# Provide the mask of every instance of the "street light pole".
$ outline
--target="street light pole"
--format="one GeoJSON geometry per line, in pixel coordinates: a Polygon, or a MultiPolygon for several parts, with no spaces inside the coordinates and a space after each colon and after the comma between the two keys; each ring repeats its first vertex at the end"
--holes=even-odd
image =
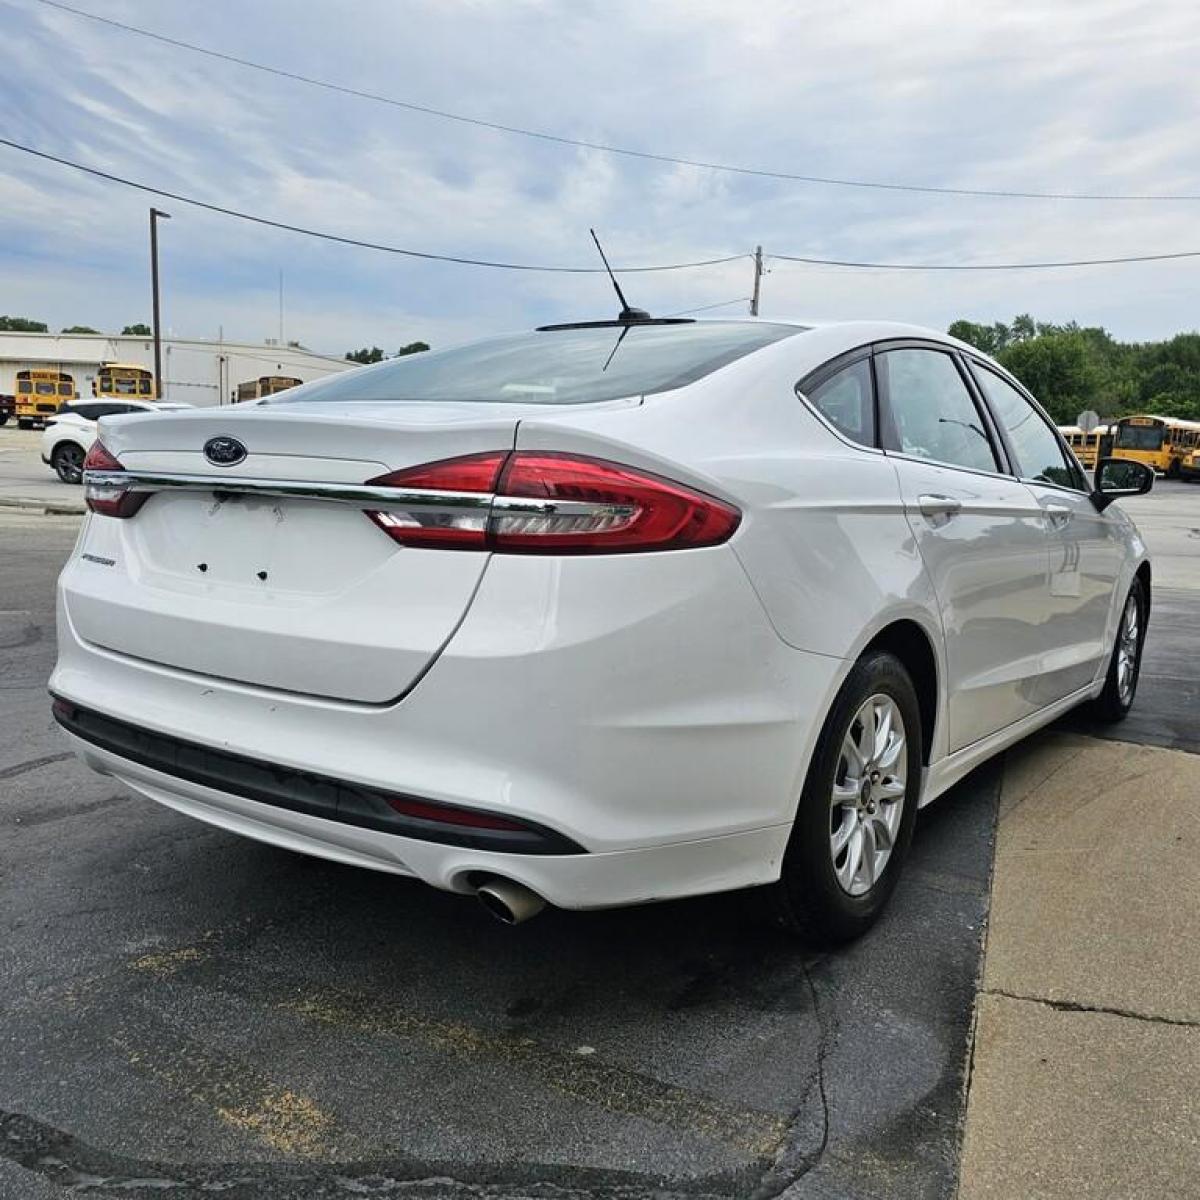
{"type": "Polygon", "coordinates": [[[154,359],[155,399],[162,399],[161,350],[159,290],[157,223],[158,218],[169,219],[171,215],[152,207],[150,211],[150,236],[154,359]]]}

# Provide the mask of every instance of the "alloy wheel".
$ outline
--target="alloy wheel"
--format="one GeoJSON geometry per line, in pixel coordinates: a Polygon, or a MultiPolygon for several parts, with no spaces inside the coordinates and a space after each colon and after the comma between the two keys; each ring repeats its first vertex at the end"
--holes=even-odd
{"type": "Polygon", "coordinates": [[[66,483],[77,484],[82,481],[84,454],[81,448],[69,442],[63,446],[57,451],[55,465],[61,479],[66,483]]]}
{"type": "Polygon", "coordinates": [[[1140,634],[1140,613],[1136,593],[1132,590],[1126,602],[1118,633],[1117,650],[1117,686],[1120,702],[1127,707],[1132,701],[1137,671],[1137,662],[1140,634]]]}
{"type": "Polygon", "coordinates": [[[884,872],[898,836],[905,802],[907,769],[906,729],[899,707],[892,698],[881,693],[870,696],[856,712],[844,734],[831,795],[830,816],[830,853],[837,882],[850,896],[860,896],[869,891],[884,872]]]}

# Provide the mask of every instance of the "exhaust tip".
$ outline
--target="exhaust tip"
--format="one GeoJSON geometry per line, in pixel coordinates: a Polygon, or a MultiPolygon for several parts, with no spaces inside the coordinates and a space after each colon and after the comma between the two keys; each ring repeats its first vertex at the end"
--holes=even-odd
{"type": "Polygon", "coordinates": [[[531,890],[512,881],[496,878],[487,881],[476,890],[476,895],[485,909],[504,924],[514,926],[535,916],[545,908],[545,901],[531,890]]]}

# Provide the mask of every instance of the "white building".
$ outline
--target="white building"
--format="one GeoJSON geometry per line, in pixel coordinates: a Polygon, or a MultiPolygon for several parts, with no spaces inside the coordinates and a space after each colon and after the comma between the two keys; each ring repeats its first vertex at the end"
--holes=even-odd
{"type": "MultiPolygon", "coordinates": [[[[292,346],[166,337],[161,341],[163,385],[161,398],[205,407],[231,403],[239,385],[266,376],[291,376],[308,383],[359,364],[292,346]]],[[[0,331],[0,394],[15,394],[15,372],[24,369],[53,369],[71,374],[80,399],[92,396],[92,383],[101,362],[119,362],[154,369],[153,341],[150,337],[121,335],[26,333],[0,331]]]]}

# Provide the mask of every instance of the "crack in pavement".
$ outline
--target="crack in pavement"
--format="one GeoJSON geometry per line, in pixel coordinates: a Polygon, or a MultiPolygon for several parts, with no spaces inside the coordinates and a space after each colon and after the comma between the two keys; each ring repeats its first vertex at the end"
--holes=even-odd
{"type": "Polygon", "coordinates": [[[818,1038],[814,1081],[820,1105],[820,1139],[815,1149],[791,1157],[797,1148],[797,1139],[791,1136],[804,1116],[808,1098],[807,1094],[795,1112],[783,1145],[773,1165],[764,1172],[749,1200],[775,1200],[816,1167],[827,1151],[830,1134],[830,1112],[826,1081],[825,1061],[832,1048],[832,1037],[830,1029],[822,1019],[817,990],[809,962],[800,964],[808,988],[818,1029],[818,1038]]]}
{"type": "Polygon", "coordinates": [[[490,1197],[529,1196],[624,1200],[699,1200],[745,1194],[743,1173],[718,1173],[691,1181],[675,1181],[615,1170],[540,1164],[463,1164],[409,1160],[370,1163],[280,1164],[227,1163],[185,1164],[141,1160],[100,1150],[64,1131],[21,1113],[0,1110],[0,1156],[74,1193],[135,1195],[142,1192],[196,1198],[218,1194],[226,1200],[288,1200],[302,1194],[307,1200],[415,1191],[423,1197],[490,1197]]]}
{"type": "Polygon", "coordinates": [[[1141,1021],[1146,1023],[1166,1025],[1185,1028],[1200,1028],[1200,1020],[1158,1016],[1129,1009],[1100,1005],[1091,1005],[1076,1001],[1055,999],[1019,994],[996,988],[982,989],[981,994],[1049,1007],[1058,1011],[1089,1014],[1108,1015],[1141,1021]]]}

